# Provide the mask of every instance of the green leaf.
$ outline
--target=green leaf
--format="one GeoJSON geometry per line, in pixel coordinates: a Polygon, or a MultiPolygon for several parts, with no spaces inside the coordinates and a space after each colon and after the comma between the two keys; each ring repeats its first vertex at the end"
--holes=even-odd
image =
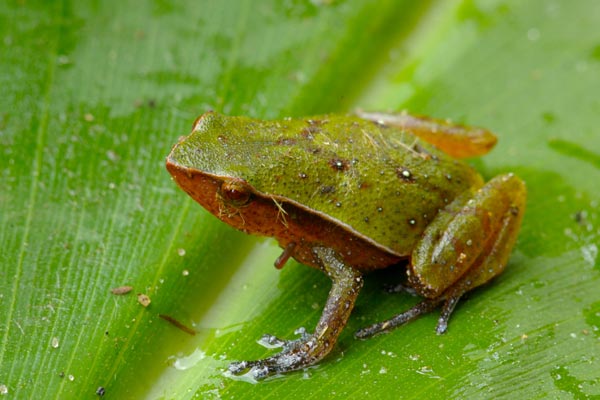
{"type": "Polygon", "coordinates": [[[600,3],[590,0],[575,2],[498,0],[462,1],[340,1],[232,1],[76,2],[60,1],[0,2],[0,258],[0,393],[9,398],[77,399],[96,398],[97,388],[104,387],[106,398],[489,398],[582,398],[600,396],[600,262],[598,258],[600,199],[600,138],[597,119],[600,112],[600,3]],[[207,110],[269,118],[357,109],[403,110],[484,126],[498,133],[499,143],[491,155],[472,161],[486,178],[511,170],[527,181],[529,198],[521,235],[506,272],[485,287],[472,292],[458,307],[445,336],[434,335],[436,315],[428,315],[389,334],[364,341],[352,339],[355,329],[398,313],[418,301],[408,295],[383,293],[382,283],[402,279],[402,271],[385,271],[371,275],[334,353],[315,368],[253,384],[222,375],[230,361],[262,357],[271,353],[254,342],[265,332],[288,338],[298,326],[314,327],[329,289],[329,280],[318,271],[291,262],[280,272],[271,266],[280,251],[272,240],[255,238],[233,230],[200,208],[171,182],[164,168],[164,158],[179,136],[187,133],[195,117],[207,110]],[[113,295],[109,289],[127,284],[135,288],[128,295],[113,295]],[[164,319],[164,315],[194,329],[194,336],[164,319]],[[146,309],[137,302],[137,293],[147,294],[152,302],[146,309]]]}

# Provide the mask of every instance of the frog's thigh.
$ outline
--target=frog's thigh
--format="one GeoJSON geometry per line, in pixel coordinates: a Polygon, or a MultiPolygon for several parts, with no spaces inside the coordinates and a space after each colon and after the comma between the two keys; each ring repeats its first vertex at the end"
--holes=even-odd
{"type": "Polygon", "coordinates": [[[496,144],[497,140],[495,136],[488,130],[481,128],[455,124],[445,120],[441,120],[427,117],[411,115],[407,113],[377,113],[357,112],[361,118],[393,126],[409,132],[434,145],[453,157],[458,158],[462,158],[478,156],[485,154],[496,144]]]}
{"type": "Polygon", "coordinates": [[[457,299],[464,293],[488,281],[503,271],[517,236],[525,206],[526,190],[523,182],[516,176],[509,174],[496,177],[476,192],[470,200],[459,199],[440,212],[426,230],[422,239],[413,252],[409,272],[409,280],[421,294],[428,298],[457,299]]]}

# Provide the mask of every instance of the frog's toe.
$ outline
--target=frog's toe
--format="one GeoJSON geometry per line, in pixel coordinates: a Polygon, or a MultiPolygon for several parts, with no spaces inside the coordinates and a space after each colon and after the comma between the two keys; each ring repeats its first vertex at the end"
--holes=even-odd
{"type": "Polygon", "coordinates": [[[456,306],[461,296],[457,294],[446,299],[443,304],[441,313],[436,328],[436,333],[439,335],[443,334],[447,331],[448,321],[456,306]]]}
{"type": "Polygon", "coordinates": [[[462,295],[462,292],[455,292],[445,297],[441,297],[433,299],[426,299],[404,312],[395,316],[390,319],[367,327],[359,330],[355,333],[355,337],[359,339],[365,339],[378,334],[388,332],[397,327],[405,324],[424,314],[431,312],[442,303],[442,308],[436,329],[436,334],[444,334],[447,330],[449,319],[462,295]]]}
{"type": "MultiPolygon", "coordinates": [[[[439,299],[426,299],[416,305],[410,309],[387,320],[361,329],[355,333],[355,337],[359,339],[365,339],[378,334],[388,332],[395,328],[411,321],[422,315],[430,312],[436,308],[442,300],[438,298],[439,299]]],[[[447,317],[445,321],[447,322],[447,317]]]]}
{"type": "Polygon", "coordinates": [[[228,368],[229,372],[235,375],[241,375],[246,373],[255,380],[260,380],[269,376],[288,372],[300,369],[306,366],[310,365],[310,358],[301,352],[297,351],[283,351],[273,356],[260,360],[235,362],[231,363],[228,368]]]}
{"type": "Polygon", "coordinates": [[[269,334],[265,334],[257,341],[263,347],[271,349],[276,348],[283,348],[283,351],[287,351],[293,349],[297,345],[308,340],[311,336],[304,327],[300,327],[294,331],[295,334],[301,336],[297,339],[291,340],[281,339],[276,336],[269,334]]]}
{"type": "Polygon", "coordinates": [[[260,380],[265,378],[275,373],[272,369],[267,366],[255,366],[250,369],[250,375],[256,380],[260,380]]]}
{"type": "Polygon", "coordinates": [[[323,356],[317,352],[321,349],[320,348],[318,339],[306,332],[305,328],[298,328],[295,333],[300,335],[300,338],[293,340],[283,340],[271,335],[264,335],[259,342],[266,347],[281,347],[282,351],[270,357],[259,360],[234,362],[229,365],[228,371],[235,375],[240,375],[247,372],[250,376],[256,380],[260,380],[269,376],[288,372],[304,368],[313,364],[323,356]]]}
{"type": "Polygon", "coordinates": [[[240,362],[232,362],[228,367],[228,371],[233,374],[235,375],[239,375],[240,374],[249,368],[249,362],[247,361],[242,361],[240,362]]]}
{"type": "Polygon", "coordinates": [[[264,360],[258,360],[256,361],[248,361],[234,362],[229,365],[228,370],[231,374],[236,375],[241,375],[245,373],[249,376],[255,380],[259,380],[263,379],[277,372],[271,367],[263,364],[264,360]]]}

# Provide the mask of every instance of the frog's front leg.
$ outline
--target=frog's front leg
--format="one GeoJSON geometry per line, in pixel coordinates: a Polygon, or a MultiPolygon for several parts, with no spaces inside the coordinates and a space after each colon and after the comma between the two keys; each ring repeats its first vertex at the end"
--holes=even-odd
{"type": "Polygon", "coordinates": [[[392,329],[436,308],[441,303],[442,309],[436,330],[440,334],[446,332],[448,320],[461,296],[472,289],[485,283],[503,271],[515,242],[525,207],[526,191],[524,184],[518,177],[511,174],[495,177],[483,187],[475,192],[471,199],[469,194],[457,199],[439,213],[425,231],[422,239],[413,252],[408,272],[410,284],[426,299],[411,309],[388,320],[360,330],[355,335],[361,339],[392,329]]]}
{"type": "Polygon", "coordinates": [[[332,249],[320,247],[315,247],[313,251],[320,264],[321,268],[332,280],[332,286],[324,310],[313,334],[308,334],[302,330],[298,331],[301,335],[300,339],[289,341],[282,340],[270,335],[265,335],[262,339],[277,347],[282,347],[282,352],[263,360],[234,362],[229,367],[229,371],[234,374],[240,374],[247,370],[256,379],[260,379],[270,375],[301,369],[315,364],[323,358],[331,351],[347,321],[363,283],[363,279],[360,272],[344,264],[332,249]]]}

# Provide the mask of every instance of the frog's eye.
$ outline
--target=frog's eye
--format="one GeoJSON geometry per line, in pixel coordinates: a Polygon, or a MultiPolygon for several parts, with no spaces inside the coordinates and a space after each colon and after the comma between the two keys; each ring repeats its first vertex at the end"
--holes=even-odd
{"type": "Polygon", "coordinates": [[[238,207],[245,205],[251,200],[252,194],[249,187],[244,182],[240,181],[233,180],[231,181],[225,181],[221,184],[220,193],[221,198],[231,205],[238,207]]]}

